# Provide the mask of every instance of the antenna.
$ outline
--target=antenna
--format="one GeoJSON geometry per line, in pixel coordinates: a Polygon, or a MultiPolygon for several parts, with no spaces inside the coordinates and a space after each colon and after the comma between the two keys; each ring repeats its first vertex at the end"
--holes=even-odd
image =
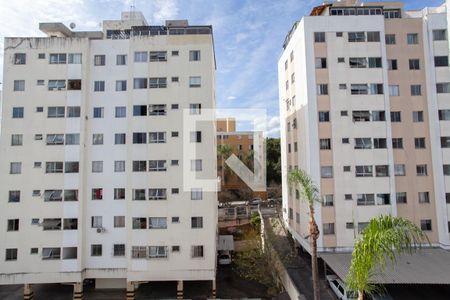
{"type": "Polygon", "coordinates": [[[135,11],[136,5],[135,0],[132,0],[130,7],[130,19],[135,19],[135,11]]]}

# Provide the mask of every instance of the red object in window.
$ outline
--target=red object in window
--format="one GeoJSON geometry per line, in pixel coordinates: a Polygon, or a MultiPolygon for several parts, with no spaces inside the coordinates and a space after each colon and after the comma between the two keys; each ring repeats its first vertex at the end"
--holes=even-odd
{"type": "Polygon", "coordinates": [[[97,189],[96,192],[96,199],[102,199],[103,189],[97,189]]]}

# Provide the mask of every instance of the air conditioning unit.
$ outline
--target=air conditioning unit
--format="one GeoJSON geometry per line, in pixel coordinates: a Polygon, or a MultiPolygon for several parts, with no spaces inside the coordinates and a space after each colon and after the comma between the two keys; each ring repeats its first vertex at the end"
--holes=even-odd
{"type": "Polygon", "coordinates": [[[102,233],[106,231],[106,229],[102,227],[99,227],[96,229],[97,233],[102,233]]]}

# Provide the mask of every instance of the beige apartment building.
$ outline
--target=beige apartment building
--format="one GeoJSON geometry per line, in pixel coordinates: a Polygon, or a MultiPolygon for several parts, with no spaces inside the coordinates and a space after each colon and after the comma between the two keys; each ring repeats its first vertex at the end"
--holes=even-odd
{"type": "Polygon", "coordinates": [[[83,279],[95,279],[96,288],[127,288],[127,300],[134,299],[135,289],[142,283],[153,281],[177,281],[177,298],[183,298],[183,281],[212,281],[211,295],[215,296],[217,208],[216,128],[214,116],[208,123],[204,114],[215,110],[215,63],[212,26],[190,26],[186,20],[167,21],[163,26],[149,25],[140,11],[123,12],[121,20],[103,20],[102,31],[75,32],[61,23],[41,23],[40,28],[47,37],[5,38],[3,100],[0,145],[0,252],[3,257],[0,261],[0,284],[25,284],[25,299],[32,299],[32,285],[42,283],[74,284],[74,299],[83,299],[83,279]],[[187,131],[187,123],[196,123],[195,131],[187,131]]]}
{"type": "Polygon", "coordinates": [[[299,168],[306,170],[318,184],[323,202],[316,204],[316,217],[320,232],[318,246],[319,252],[347,252],[351,250],[355,238],[374,216],[389,214],[407,218],[422,228],[434,246],[450,249],[450,78],[448,28],[446,6],[429,7],[416,11],[406,11],[402,2],[335,1],[315,7],[310,14],[294,24],[286,37],[278,64],[283,186],[283,219],[296,240],[304,249],[309,250],[307,205],[299,200],[299,192],[288,186],[287,175],[290,169],[299,168]]]}

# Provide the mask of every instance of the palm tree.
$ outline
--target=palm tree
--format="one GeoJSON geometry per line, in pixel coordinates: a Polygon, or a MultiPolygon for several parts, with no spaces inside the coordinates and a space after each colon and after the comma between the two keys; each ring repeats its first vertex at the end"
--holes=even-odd
{"type": "Polygon", "coordinates": [[[217,155],[218,157],[221,161],[221,173],[222,173],[221,177],[222,181],[222,186],[225,182],[225,170],[226,166],[225,165],[225,161],[232,153],[232,149],[230,145],[225,144],[223,145],[218,145],[217,148],[217,155]]]}
{"type": "Polygon", "coordinates": [[[358,292],[358,300],[364,300],[364,294],[372,294],[377,291],[377,286],[371,282],[375,269],[380,268],[383,272],[388,261],[394,264],[401,254],[406,252],[411,253],[424,242],[429,243],[428,237],[423,233],[419,227],[410,221],[404,218],[387,215],[373,218],[362,232],[361,237],[356,241],[352,255],[351,265],[346,279],[346,283],[349,288],[358,292]]]}
{"type": "Polygon", "coordinates": [[[254,169],[254,152],[253,150],[249,150],[245,155],[244,158],[244,162],[247,167],[252,170],[254,169]]]}
{"type": "Polygon", "coordinates": [[[290,185],[295,187],[299,186],[303,196],[301,199],[308,202],[310,218],[309,223],[309,236],[311,243],[311,259],[312,273],[314,296],[314,300],[320,300],[319,281],[318,277],[317,254],[317,240],[320,233],[317,224],[315,220],[314,211],[314,206],[315,202],[321,202],[318,188],[309,175],[303,170],[294,169],[288,173],[288,180],[290,185]]]}

